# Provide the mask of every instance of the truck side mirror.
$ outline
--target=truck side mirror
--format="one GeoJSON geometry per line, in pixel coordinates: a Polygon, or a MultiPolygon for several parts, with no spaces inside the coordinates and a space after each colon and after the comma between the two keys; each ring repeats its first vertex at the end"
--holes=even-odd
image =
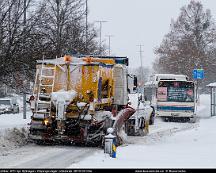
{"type": "Polygon", "coordinates": [[[130,89],[129,88],[127,89],[129,94],[131,93],[130,89]]]}
{"type": "Polygon", "coordinates": [[[137,87],[135,85],[133,88],[133,92],[137,92],[137,87]]]}

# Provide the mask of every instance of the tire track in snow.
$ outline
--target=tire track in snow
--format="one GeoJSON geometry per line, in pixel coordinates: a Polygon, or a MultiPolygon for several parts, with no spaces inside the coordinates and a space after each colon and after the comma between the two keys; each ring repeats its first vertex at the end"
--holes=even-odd
{"type": "Polygon", "coordinates": [[[81,147],[71,146],[39,146],[34,144],[30,144],[18,149],[13,151],[13,152],[6,156],[2,157],[0,157],[0,162],[1,168],[65,168],[73,164],[74,163],[78,162],[94,153],[100,149],[96,148],[81,147]]]}
{"type": "Polygon", "coordinates": [[[157,142],[166,140],[166,136],[167,137],[174,135],[176,133],[182,132],[188,130],[189,130],[200,127],[198,122],[194,123],[186,123],[160,122],[156,122],[155,125],[150,126],[149,134],[145,136],[128,136],[126,143],[126,145],[131,144],[140,144],[151,145],[157,143],[157,142]]]}

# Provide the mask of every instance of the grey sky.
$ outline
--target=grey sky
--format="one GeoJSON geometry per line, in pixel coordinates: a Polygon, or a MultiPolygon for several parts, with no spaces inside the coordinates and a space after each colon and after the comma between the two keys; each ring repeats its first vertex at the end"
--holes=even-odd
{"type": "MultiPolygon", "coordinates": [[[[111,55],[126,56],[130,57],[130,66],[136,67],[140,66],[139,49],[138,44],[143,44],[143,66],[150,66],[152,63],[155,57],[153,50],[156,46],[159,46],[162,40],[164,35],[169,32],[169,28],[170,24],[172,18],[175,19],[177,18],[180,12],[180,8],[190,2],[189,0],[88,0],[89,10],[89,21],[94,22],[98,20],[105,20],[109,22],[103,23],[102,28],[102,38],[108,46],[108,38],[104,35],[115,35],[111,39],[111,55]]],[[[215,20],[216,18],[216,0],[200,0],[202,3],[205,9],[207,8],[211,10],[212,15],[215,20]]],[[[99,23],[95,23],[95,26],[99,28],[99,23]]]]}

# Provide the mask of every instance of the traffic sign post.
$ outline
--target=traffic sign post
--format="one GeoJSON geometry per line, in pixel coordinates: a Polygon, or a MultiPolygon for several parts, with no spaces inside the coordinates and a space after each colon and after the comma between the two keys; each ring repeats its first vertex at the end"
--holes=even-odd
{"type": "Polygon", "coordinates": [[[200,79],[204,79],[204,69],[200,68],[202,69],[194,69],[193,72],[193,77],[195,80],[200,79]]]}
{"type": "Polygon", "coordinates": [[[198,96],[198,79],[204,79],[204,69],[203,68],[197,69],[197,68],[193,70],[193,77],[195,81],[196,85],[196,99],[195,97],[196,102],[196,106],[195,107],[197,112],[197,108],[198,96]]]}

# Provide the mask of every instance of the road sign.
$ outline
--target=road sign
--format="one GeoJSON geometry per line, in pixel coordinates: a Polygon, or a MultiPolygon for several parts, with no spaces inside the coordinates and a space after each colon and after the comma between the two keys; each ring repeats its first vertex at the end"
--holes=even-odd
{"type": "Polygon", "coordinates": [[[196,79],[203,79],[204,77],[204,69],[194,69],[193,72],[193,78],[196,79]]]}

